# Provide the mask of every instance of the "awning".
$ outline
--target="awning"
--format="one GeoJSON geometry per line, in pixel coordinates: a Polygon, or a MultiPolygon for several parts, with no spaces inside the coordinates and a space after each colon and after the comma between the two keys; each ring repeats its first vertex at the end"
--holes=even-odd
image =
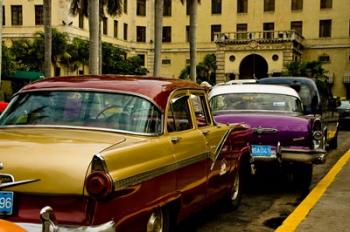
{"type": "Polygon", "coordinates": [[[343,83],[350,84],[350,72],[346,73],[344,75],[343,83]]]}
{"type": "Polygon", "coordinates": [[[30,71],[16,71],[12,76],[11,74],[10,79],[26,80],[33,81],[40,79],[44,77],[44,74],[42,72],[30,71]]]}

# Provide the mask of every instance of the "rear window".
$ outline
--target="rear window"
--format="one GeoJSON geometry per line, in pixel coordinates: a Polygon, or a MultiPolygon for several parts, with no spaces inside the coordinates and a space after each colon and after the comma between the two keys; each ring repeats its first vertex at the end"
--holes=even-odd
{"type": "Polygon", "coordinates": [[[53,125],[68,126],[93,127],[111,129],[139,133],[160,133],[161,129],[161,114],[158,108],[151,102],[141,97],[127,94],[100,92],[76,91],[48,91],[44,92],[33,92],[20,94],[14,98],[10,105],[8,110],[0,117],[0,126],[29,125],[53,125]]]}

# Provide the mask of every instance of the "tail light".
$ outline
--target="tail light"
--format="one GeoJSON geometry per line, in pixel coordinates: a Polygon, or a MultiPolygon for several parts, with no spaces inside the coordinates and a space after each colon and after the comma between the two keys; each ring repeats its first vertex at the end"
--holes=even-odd
{"type": "Polygon", "coordinates": [[[98,171],[97,172],[93,172],[87,177],[86,182],[86,189],[88,193],[92,196],[96,198],[103,198],[109,195],[113,190],[113,182],[111,178],[106,172],[98,171]]]}
{"type": "Polygon", "coordinates": [[[109,174],[108,175],[108,171],[104,158],[98,154],[93,157],[91,165],[91,173],[87,176],[85,184],[85,187],[87,191],[92,197],[97,198],[103,198],[109,195],[113,190],[114,189],[113,180],[109,174]]]}

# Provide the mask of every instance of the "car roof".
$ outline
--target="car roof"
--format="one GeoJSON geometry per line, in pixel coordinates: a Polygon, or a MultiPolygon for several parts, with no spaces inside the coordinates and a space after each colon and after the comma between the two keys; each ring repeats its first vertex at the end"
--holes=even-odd
{"type": "Polygon", "coordinates": [[[204,89],[194,82],[176,79],[156,78],[152,77],[138,76],[107,75],[87,75],[85,76],[69,76],[49,78],[34,82],[23,87],[18,93],[34,91],[55,90],[66,90],[79,89],[103,91],[121,92],[130,93],[143,96],[151,100],[160,107],[160,109],[164,111],[170,95],[175,89],[204,89]]]}
{"type": "Polygon", "coordinates": [[[298,94],[293,88],[285,86],[274,85],[260,84],[251,84],[247,85],[222,85],[214,86],[210,92],[209,96],[210,98],[214,96],[225,94],[234,93],[269,93],[274,94],[289,95],[297,98],[300,99],[299,95],[298,94]]]}

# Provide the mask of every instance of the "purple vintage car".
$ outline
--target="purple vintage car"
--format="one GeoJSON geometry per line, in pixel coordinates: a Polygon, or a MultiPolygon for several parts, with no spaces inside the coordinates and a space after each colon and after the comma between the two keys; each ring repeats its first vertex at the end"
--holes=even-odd
{"type": "Polygon", "coordinates": [[[307,116],[303,115],[303,107],[299,96],[295,90],[289,87],[259,84],[237,85],[224,84],[215,86],[209,94],[210,102],[216,121],[223,123],[231,123],[244,122],[251,126],[254,132],[251,151],[252,171],[266,166],[261,164],[272,163],[280,165],[297,186],[304,188],[308,188],[311,182],[313,164],[325,163],[326,153],[325,147],[326,143],[322,132],[321,121],[317,116],[311,115],[307,116]]]}

